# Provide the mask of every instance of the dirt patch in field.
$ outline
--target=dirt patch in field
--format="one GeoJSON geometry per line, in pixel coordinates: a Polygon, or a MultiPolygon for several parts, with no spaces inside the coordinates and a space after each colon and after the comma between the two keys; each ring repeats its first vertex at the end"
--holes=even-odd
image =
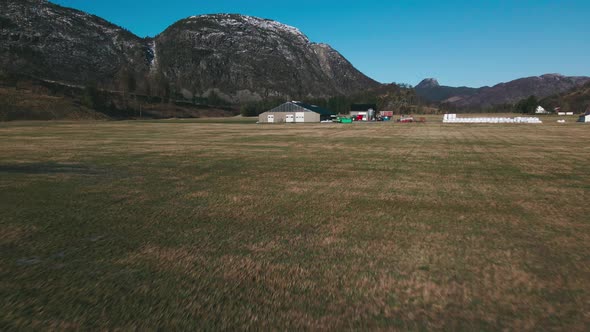
{"type": "Polygon", "coordinates": [[[19,242],[37,232],[37,227],[33,226],[3,225],[5,226],[0,226],[0,245],[13,245],[19,243],[19,242]]]}

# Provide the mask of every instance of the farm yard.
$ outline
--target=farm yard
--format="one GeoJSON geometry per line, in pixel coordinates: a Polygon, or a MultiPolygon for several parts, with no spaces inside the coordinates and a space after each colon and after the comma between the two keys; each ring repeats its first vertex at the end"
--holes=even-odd
{"type": "Polygon", "coordinates": [[[426,123],[318,124],[253,124],[250,119],[98,122],[26,122],[0,123],[0,326],[1,330],[34,329],[227,329],[295,330],[308,329],[586,330],[590,324],[590,126],[574,123],[558,124],[553,120],[534,125],[502,124],[442,124],[440,118],[430,117],[426,123]]]}

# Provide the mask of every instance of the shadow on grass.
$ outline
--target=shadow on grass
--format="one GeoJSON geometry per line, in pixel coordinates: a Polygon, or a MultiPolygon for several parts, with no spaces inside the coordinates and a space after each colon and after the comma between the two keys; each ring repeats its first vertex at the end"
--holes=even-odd
{"type": "Polygon", "coordinates": [[[95,175],[100,173],[97,169],[91,168],[87,166],[78,164],[43,163],[20,163],[18,164],[0,164],[0,173],[27,174],[72,174],[91,175],[95,175]]]}

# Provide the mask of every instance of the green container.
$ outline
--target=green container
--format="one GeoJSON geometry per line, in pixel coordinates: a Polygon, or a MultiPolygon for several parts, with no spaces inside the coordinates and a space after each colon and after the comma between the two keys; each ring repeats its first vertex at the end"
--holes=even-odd
{"type": "Polygon", "coordinates": [[[351,123],[353,122],[351,118],[341,118],[340,121],[342,123],[351,123]]]}

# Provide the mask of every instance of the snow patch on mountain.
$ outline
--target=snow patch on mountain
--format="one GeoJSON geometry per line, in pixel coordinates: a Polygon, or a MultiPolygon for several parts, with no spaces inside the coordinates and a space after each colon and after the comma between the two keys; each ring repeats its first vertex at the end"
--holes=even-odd
{"type": "Polygon", "coordinates": [[[157,48],[156,42],[157,41],[153,40],[148,43],[148,52],[149,68],[149,72],[152,74],[156,73],[158,65],[157,48]]]}
{"type": "Polygon", "coordinates": [[[298,28],[275,21],[266,19],[244,15],[224,14],[207,14],[209,15],[192,16],[188,18],[192,20],[201,19],[214,19],[218,25],[234,28],[252,26],[262,30],[272,32],[277,34],[284,33],[295,36],[308,44],[309,40],[298,28]]]}

